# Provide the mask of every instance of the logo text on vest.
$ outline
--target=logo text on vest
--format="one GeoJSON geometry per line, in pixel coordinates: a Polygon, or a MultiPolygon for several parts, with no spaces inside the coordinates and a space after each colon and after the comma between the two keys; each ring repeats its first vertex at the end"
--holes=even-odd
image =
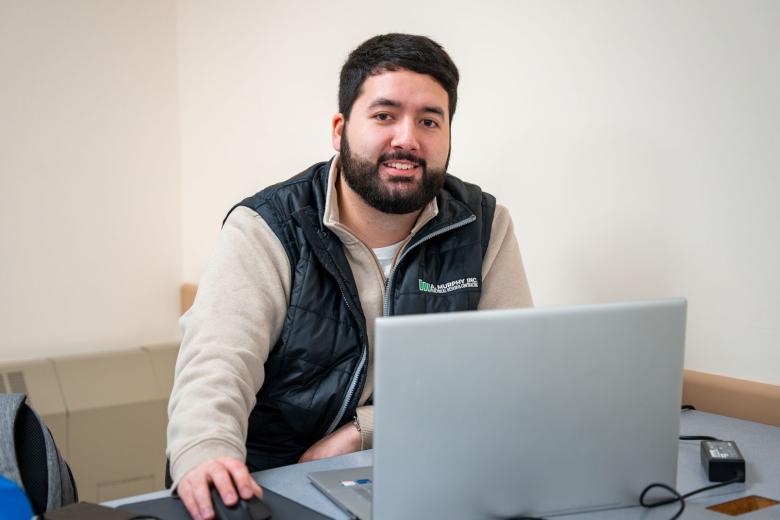
{"type": "Polygon", "coordinates": [[[433,284],[418,278],[419,288],[420,292],[439,293],[447,293],[458,290],[468,288],[479,288],[479,283],[477,277],[470,277],[466,278],[463,278],[439,284],[433,284]]]}

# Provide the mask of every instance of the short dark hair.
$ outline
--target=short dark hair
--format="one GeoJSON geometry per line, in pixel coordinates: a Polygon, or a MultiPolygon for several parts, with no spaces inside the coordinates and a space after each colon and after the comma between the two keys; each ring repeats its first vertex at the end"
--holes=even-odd
{"type": "Polygon", "coordinates": [[[454,114],[457,102],[457,88],[459,80],[458,69],[440,44],[424,36],[395,33],[373,36],[351,52],[340,73],[339,94],[339,111],[348,120],[354,103],[361,91],[362,85],[368,77],[385,72],[406,69],[417,73],[431,75],[444,89],[448,94],[450,122],[454,114]]]}

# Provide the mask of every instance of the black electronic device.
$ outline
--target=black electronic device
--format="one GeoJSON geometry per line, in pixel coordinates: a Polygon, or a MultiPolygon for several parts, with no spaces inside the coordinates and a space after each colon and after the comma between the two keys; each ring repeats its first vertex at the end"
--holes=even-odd
{"type": "Polygon", "coordinates": [[[701,460],[710,481],[715,482],[724,482],[728,481],[745,482],[745,461],[735,442],[731,441],[711,440],[706,440],[701,442],[701,460]]]}
{"type": "Polygon", "coordinates": [[[245,500],[240,498],[236,504],[232,506],[227,506],[223,501],[217,489],[212,487],[211,494],[216,520],[266,520],[271,518],[271,512],[267,505],[255,496],[249,500],[245,500]]]}

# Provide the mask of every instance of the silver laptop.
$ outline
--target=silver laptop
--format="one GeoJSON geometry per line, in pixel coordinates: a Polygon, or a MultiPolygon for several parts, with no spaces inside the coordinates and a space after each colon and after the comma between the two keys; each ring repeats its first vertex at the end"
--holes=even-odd
{"type": "Polygon", "coordinates": [[[424,518],[504,518],[523,515],[544,516],[638,505],[639,493],[652,482],[676,485],[676,477],[686,309],[685,299],[580,306],[436,314],[381,318],[376,323],[374,468],[362,468],[314,473],[309,476],[320,489],[356,517],[365,519],[424,518]]]}

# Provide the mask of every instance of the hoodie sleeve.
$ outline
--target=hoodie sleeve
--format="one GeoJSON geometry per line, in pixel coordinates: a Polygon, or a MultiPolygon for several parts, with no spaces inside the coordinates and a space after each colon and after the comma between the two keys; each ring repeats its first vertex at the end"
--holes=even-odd
{"type": "Polygon", "coordinates": [[[478,310],[532,307],[533,302],[512,220],[507,208],[497,203],[492,226],[490,241],[483,260],[482,273],[482,280],[483,286],[478,310]]]}
{"type": "Polygon", "coordinates": [[[291,275],[289,261],[282,245],[265,221],[250,208],[238,207],[231,214],[221,230],[216,249],[201,279],[193,306],[180,320],[183,337],[176,365],[173,388],[168,407],[167,454],[175,487],[183,476],[204,461],[220,457],[228,457],[245,460],[248,418],[264,379],[264,364],[281,331],[289,302],[291,275]]]}

